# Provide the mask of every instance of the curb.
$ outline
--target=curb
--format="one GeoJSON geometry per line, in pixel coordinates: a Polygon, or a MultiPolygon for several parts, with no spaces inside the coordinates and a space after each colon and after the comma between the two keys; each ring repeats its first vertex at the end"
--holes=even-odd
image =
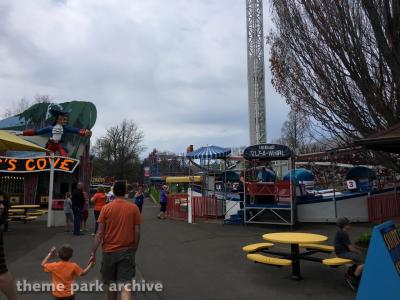
{"type": "Polygon", "coordinates": [[[153,196],[154,195],[149,195],[149,197],[154,203],[155,204],[159,205],[159,202],[154,199],[153,196]]]}

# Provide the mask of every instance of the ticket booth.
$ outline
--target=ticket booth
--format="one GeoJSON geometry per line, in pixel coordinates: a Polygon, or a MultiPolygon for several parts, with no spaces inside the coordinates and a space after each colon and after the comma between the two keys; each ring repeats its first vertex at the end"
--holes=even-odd
{"type": "Polygon", "coordinates": [[[291,175],[289,181],[278,180],[262,181],[258,175],[260,165],[264,166],[273,164],[270,162],[279,160],[286,161],[289,171],[295,164],[293,152],[286,146],[277,144],[260,144],[247,147],[244,151],[245,166],[244,179],[244,217],[245,223],[275,224],[284,225],[293,225],[295,222],[295,197],[293,179],[291,175]]]}

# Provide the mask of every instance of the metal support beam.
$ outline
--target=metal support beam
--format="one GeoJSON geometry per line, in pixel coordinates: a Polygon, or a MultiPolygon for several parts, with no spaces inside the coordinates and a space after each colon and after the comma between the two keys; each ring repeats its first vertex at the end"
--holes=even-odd
{"type": "Polygon", "coordinates": [[[248,83],[248,94],[249,116],[250,144],[251,145],[266,143],[266,129],[265,106],[265,85],[264,62],[264,46],[263,23],[263,5],[262,0],[246,0],[247,34],[247,43],[248,83]]]}

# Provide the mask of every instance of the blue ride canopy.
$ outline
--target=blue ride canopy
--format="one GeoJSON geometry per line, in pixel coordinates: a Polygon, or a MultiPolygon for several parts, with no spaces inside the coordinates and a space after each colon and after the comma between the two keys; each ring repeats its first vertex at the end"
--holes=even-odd
{"type": "Polygon", "coordinates": [[[356,179],[365,178],[376,178],[376,172],[373,170],[369,168],[361,166],[357,166],[349,170],[349,171],[346,176],[346,180],[356,179]]]}
{"type": "Polygon", "coordinates": [[[276,175],[273,171],[269,169],[265,169],[266,173],[265,171],[264,175],[260,169],[259,173],[257,175],[257,179],[261,179],[259,178],[261,175],[263,183],[264,182],[275,182],[276,180],[276,175]]]}
{"type": "Polygon", "coordinates": [[[221,159],[226,158],[230,156],[231,150],[227,148],[223,148],[218,146],[205,146],[195,150],[192,152],[186,154],[186,157],[192,159],[221,159]]]}
{"type": "MultiPolygon", "coordinates": [[[[290,171],[292,172],[292,176],[294,176],[296,183],[303,181],[314,181],[315,179],[315,178],[314,174],[310,171],[306,169],[302,168],[301,168],[290,171]]],[[[287,171],[284,176],[283,179],[285,181],[289,181],[290,179],[290,175],[289,171],[287,171]]]]}

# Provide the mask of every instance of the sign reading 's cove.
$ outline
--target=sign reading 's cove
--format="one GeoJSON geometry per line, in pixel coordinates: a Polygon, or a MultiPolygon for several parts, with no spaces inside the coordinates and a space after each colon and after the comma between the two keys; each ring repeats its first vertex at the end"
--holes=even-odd
{"type": "MultiPolygon", "coordinates": [[[[51,157],[47,156],[30,158],[20,158],[6,157],[0,156],[0,172],[17,173],[42,172],[40,171],[50,171],[51,163],[51,157]]],[[[54,170],[57,171],[72,173],[79,164],[79,160],[73,159],[71,158],[54,156],[54,170]]]]}
{"type": "Polygon", "coordinates": [[[284,145],[274,144],[258,144],[260,145],[255,145],[247,147],[244,151],[243,155],[245,159],[250,160],[276,160],[287,159],[292,156],[292,151],[288,147],[284,145]]]}

